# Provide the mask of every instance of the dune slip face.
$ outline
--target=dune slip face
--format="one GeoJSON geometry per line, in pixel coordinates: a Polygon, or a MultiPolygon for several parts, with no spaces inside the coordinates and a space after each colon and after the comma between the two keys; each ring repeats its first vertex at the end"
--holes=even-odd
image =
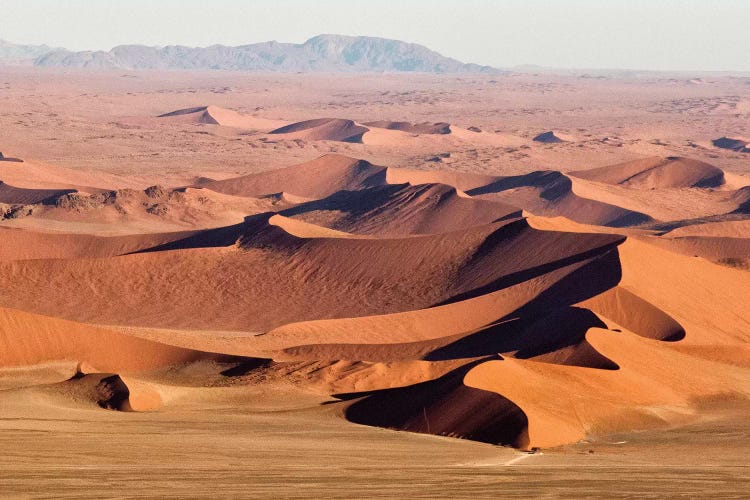
{"type": "MultiPolygon", "coordinates": [[[[571,76],[544,85],[540,76],[412,78],[397,80],[282,75],[91,73],[85,97],[59,83],[78,74],[57,75],[58,90],[77,111],[69,118],[63,99],[42,84],[57,71],[32,81],[6,77],[17,100],[34,85],[50,95],[44,116],[26,99],[29,111],[13,108],[0,119],[9,132],[0,167],[0,444],[10,449],[0,468],[12,471],[0,486],[22,484],[22,468],[63,478],[80,464],[126,482],[125,471],[159,470],[154,493],[165,493],[184,476],[195,484],[254,481],[258,495],[274,496],[264,485],[304,472],[309,484],[340,484],[345,475],[389,478],[394,470],[434,482],[421,495],[439,496],[441,483],[456,485],[455,496],[498,495],[521,475],[529,484],[559,475],[591,474],[594,479],[680,472],[691,476],[683,491],[743,475],[750,388],[750,179],[743,167],[744,130],[733,117],[745,108],[724,111],[698,132],[690,128],[711,114],[707,102],[689,111],[659,110],[673,93],[701,100],[716,88],[648,77],[647,83],[571,76]],[[607,99],[615,93],[654,107],[646,115],[607,99]],[[580,100],[579,86],[598,103],[595,113],[580,100]],[[45,121],[60,122],[60,136],[55,141],[45,121]],[[667,133],[657,127],[673,118],[680,125],[667,133]],[[299,81],[309,82],[309,96],[299,96],[299,81]]],[[[744,86],[716,79],[726,95],[743,95],[744,86]]],[[[77,483],[64,483],[60,491],[75,497],[77,483]]],[[[221,491],[241,497],[244,490],[237,485],[221,491]]],[[[371,496],[365,486],[353,496],[371,496]]]]}

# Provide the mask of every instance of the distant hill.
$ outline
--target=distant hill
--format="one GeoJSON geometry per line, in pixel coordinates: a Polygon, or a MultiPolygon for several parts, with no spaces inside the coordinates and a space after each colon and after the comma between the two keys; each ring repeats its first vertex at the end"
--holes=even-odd
{"type": "MultiPolygon", "coordinates": [[[[176,69],[180,70],[201,69],[296,72],[405,72],[456,73],[499,72],[495,68],[465,63],[441,55],[421,45],[382,38],[333,35],[318,35],[301,44],[283,43],[273,41],[233,47],[218,45],[202,48],[179,46],[153,47],[138,45],[125,45],[116,47],[108,51],[91,51],[75,52],[62,49],[51,49],[44,46],[34,47],[6,45],[8,54],[21,53],[33,56],[33,65],[38,66],[60,66],[64,67],[143,70],[152,69],[176,69]]],[[[4,52],[0,52],[0,61],[16,61],[18,57],[5,57],[4,52]]]]}
{"type": "Polygon", "coordinates": [[[39,57],[61,49],[53,48],[46,45],[24,45],[14,44],[0,39],[0,63],[9,64],[32,64],[39,57]]]}

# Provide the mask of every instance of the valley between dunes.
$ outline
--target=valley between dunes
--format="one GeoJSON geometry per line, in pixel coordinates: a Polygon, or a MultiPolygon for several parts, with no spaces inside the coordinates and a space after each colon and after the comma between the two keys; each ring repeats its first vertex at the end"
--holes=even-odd
{"type": "MultiPolygon", "coordinates": [[[[689,155],[682,146],[622,145],[613,154],[581,127],[535,134],[455,122],[448,106],[445,119],[390,119],[389,115],[325,113],[311,105],[298,121],[271,113],[250,113],[172,96],[166,100],[185,104],[157,113],[138,106],[108,120],[122,130],[163,130],[165,148],[176,136],[247,141],[263,153],[243,160],[259,167],[237,172],[221,166],[221,145],[212,164],[155,169],[72,165],[44,148],[36,156],[19,146],[0,161],[0,394],[0,491],[24,497],[38,493],[33,482],[48,484],[51,497],[109,496],[86,488],[100,480],[133,497],[179,492],[202,497],[220,486],[222,496],[330,496],[538,495],[547,492],[598,497],[606,481],[621,480],[626,494],[668,493],[654,485],[664,478],[688,478],[668,492],[732,494],[747,478],[750,382],[750,179],[741,168],[745,152],[705,144],[703,154],[689,155]],[[471,155],[527,150],[538,162],[472,169],[471,155]],[[577,145],[593,149],[594,163],[581,162],[577,145]]],[[[17,126],[8,136],[11,146],[23,143],[17,126]]],[[[107,99],[121,107],[124,97],[114,91],[107,99]]],[[[409,116],[425,110],[413,104],[409,116]]]]}

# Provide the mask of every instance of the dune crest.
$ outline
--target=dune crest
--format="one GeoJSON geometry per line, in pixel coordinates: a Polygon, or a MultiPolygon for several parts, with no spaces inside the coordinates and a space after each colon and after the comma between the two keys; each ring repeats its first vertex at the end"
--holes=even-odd
{"type": "Polygon", "coordinates": [[[724,184],[724,173],[719,169],[707,163],[680,157],[669,157],[665,158],[653,157],[590,170],[571,172],[571,175],[584,179],[610,184],[616,184],[638,189],[655,189],[701,187],[707,188],[720,186],[724,184]]]}
{"type": "Polygon", "coordinates": [[[362,142],[362,136],[369,130],[368,128],[357,124],[351,120],[331,118],[320,118],[294,123],[272,130],[269,134],[277,134],[292,138],[315,141],[321,140],[332,141],[358,143],[362,142]]]}
{"type": "Polygon", "coordinates": [[[242,114],[230,109],[226,109],[213,105],[182,109],[159,115],[158,118],[167,119],[173,122],[180,123],[187,123],[217,125],[235,128],[261,130],[265,131],[274,129],[285,125],[286,122],[279,120],[273,120],[242,114]]]}

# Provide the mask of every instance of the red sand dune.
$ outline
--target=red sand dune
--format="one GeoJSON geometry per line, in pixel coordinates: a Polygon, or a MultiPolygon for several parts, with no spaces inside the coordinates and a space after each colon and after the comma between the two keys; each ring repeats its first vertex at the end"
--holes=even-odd
{"type": "Polygon", "coordinates": [[[3,243],[0,247],[0,260],[59,259],[90,258],[101,258],[127,254],[166,244],[176,240],[181,240],[199,232],[192,231],[104,237],[85,234],[76,234],[57,232],[39,232],[22,229],[0,227],[0,239],[3,243]]]}
{"type": "Polygon", "coordinates": [[[388,235],[424,234],[454,231],[468,227],[486,224],[511,217],[521,217],[521,209],[499,202],[474,199],[460,193],[455,188],[441,184],[422,184],[414,186],[402,184],[380,186],[354,191],[340,191],[318,201],[305,203],[281,212],[285,216],[352,233],[388,235]]]}
{"type": "Polygon", "coordinates": [[[108,329],[0,307],[0,359],[2,368],[39,364],[56,361],[70,361],[73,371],[70,376],[75,375],[76,367],[84,366],[87,371],[109,372],[149,370],[202,359],[218,359],[222,356],[165,345],[108,330],[108,329]]]}
{"type": "Polygon", "coordinates": [[[362,141],[363,134],[367,132],[368,128],[358,125],[351,120],[331,118],[321,118],[294,123],[272,130],[270,134],[282,134],[291,138],[316,141],[321,140],[358,143],[362,141]]]}
{"type": "Polygon", "coordinates": [[[418,123],[414,124],[414,123],[399,121],[389,121],[381,120],[379,121],[367,122],[363,124],[369,127],[386,129],[391,130],[396,130],[416,134],[438,134],[442,135],[451,133],[450,123],[441,122],[433,123],[428,122],[418,123]]]}
{"type": "Polygon", "coordinates": [[[610,184],[617,184],[639,189],[684,188],[689,187],[717,187],[724,184],[724,173],[719,169],[709,164],[700,161],[679,157],[653,157],[589,170],[572,172],[569,174],[580,178],[610,184]]]}
{"type": "Polygon", "coordinates": [[[159,115],[159,118],[166,118],[173,122],[184,123],[219,125],[229,127],[248,129],[267,130],[271,130],[285,125],[285,122],[278,120],[271,120],[248,115],[241,114],[235,111],[211,105],[183,109],[159,115]]]}
{"type": "Polygon", "coordinates": [[[239,196],[259,196],[284,193],[316,199],[325,197],[341,190],[353,190],[372,185],[380,185],[385,174],[386,168],[370,164],[369,162],[335,154],[329,154],[306,163],[246,176],[218,181],[202,183],[201,187],[227,194],[239,196]]]}
{"type": "Polygon", "coordinates": [[[11,204],[18,204],[25,205],[27,204],[52,203],[59,197],[65,194],[76,192],[72,190],[36,189],[27,189],[14,187],[4,182],[0,181],[0,203],[11,204]]]}
{"type": "MultiPolygon", "coordinates": [[[[358,316],[417,309],[452,300],[460,300],[485,293],[606,251],[620,241],[621,237],[595,234],[581,235],[534,231],[523,221],[492,224],[458,232],[393,239],[359,239],[294,235],[260,215],[239,228],[237,246],[143,253],[93,261],[77,260],[46,260],[0,262],[3,283],[8,292],[1,301],[6,306],[87,322],[156,327],[187,327],[196,324],[188,312],[199,306],[204,312],[199,328],[260,331],[292,321],[358,316]],[[41,302],[37,287],[22,286],[17,279],[22,275],[27,283],[47,282],[51,290],[41,302]],[[105,299],[110,293],[122,298],[115,303],[105,299]],[[84,291],[91,287],[101,291],[94,297],[84,291]],[[508,255],[509,248],[530,250],[508,255]],[[185,281],[185,277],[199,275],[204,278],[185,281]]],[[[201,245],[194,236],[188,244],[201,245]]]]}

